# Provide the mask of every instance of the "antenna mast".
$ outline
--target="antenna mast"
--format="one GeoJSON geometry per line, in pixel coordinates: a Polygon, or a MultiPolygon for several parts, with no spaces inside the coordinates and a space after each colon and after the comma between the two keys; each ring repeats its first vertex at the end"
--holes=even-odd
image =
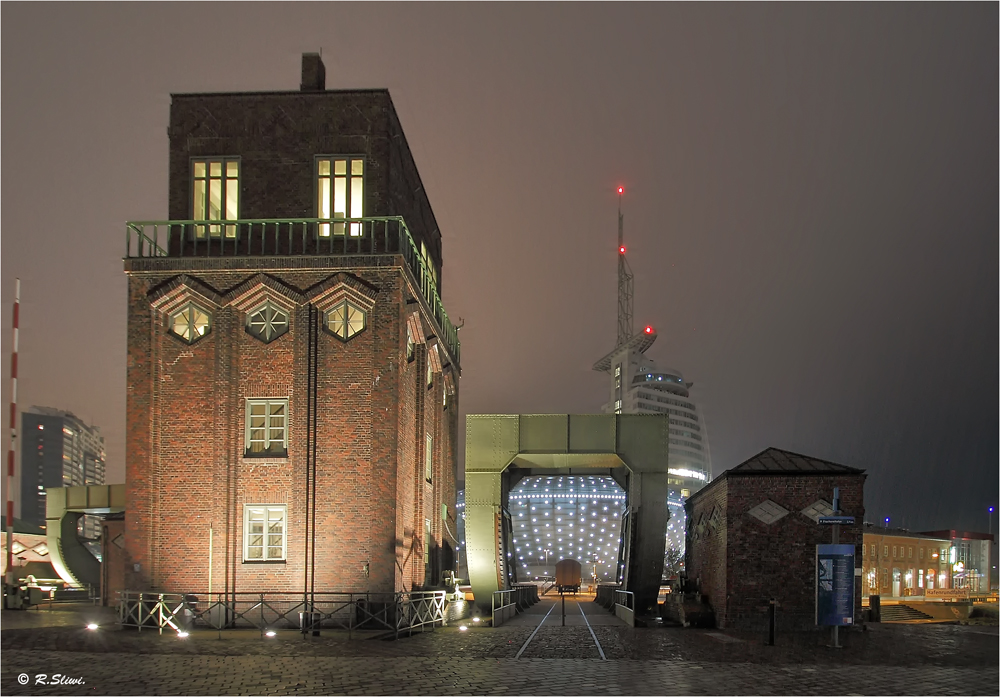
{"type": "Polygon", "coordinates": [[[621,209],[621,200],[624,189],[619,185],[618,190],[619,202],[618,225],[618,332],[616,348],[620,347],[629,340],[633,333],[633,275],[626,259],[626,248],[624,244],[623,229],[623,215],[621,209]]]}
{"type": "MultiPolygon", "coordinates": [[[[13,308],[13,346],[11,364],[11,382],[10,425],[10,447],[8,452],[7,471],[6,529],[6,565],[5,582],[8,586],[12,586],[14,582],[13,551],[13,490],[15,453],[17,441],[17,420],[16,416],[17,400],[17,374],[20,278],[15,282],[15,300],[13,308]]],[[[5,588],[5,592],[13,591],[9,588],[5,588]]]]}

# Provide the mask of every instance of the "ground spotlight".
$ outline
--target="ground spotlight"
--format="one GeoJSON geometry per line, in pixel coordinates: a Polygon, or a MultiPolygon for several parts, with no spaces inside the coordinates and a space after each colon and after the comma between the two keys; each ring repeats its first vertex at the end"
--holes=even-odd
{"type": "Polygon", "coordinates": [[[187,638],[190,634],[186,631],[180,630],[182,631],[178,631],[177,636],[180,638],[187,638]]]}
{"type": "Polygon", "coordinates": [[[99,627],[99,625],[95,623],[90,623],[86,626],[88,630],[97,630],[99,627]]]}
{"type": "Polygon", "coordinates": [[[459,628],[460,631],[467,631],[467,629],[468,629],[466,625],[461,625],[459,628]]]}
{"type": "Polygon", "coordinates": [[[265,632],[265,636],[269,637],[273,637],[276,636],[276,632],[272,630],[269,630],[265,632]]]}
{"type": "Polygon", "coordinates": [[[474,617],[473,620],[473,622],[477,622],[477,623],[481,621],[481,618],[479,617],[474,617]]]}

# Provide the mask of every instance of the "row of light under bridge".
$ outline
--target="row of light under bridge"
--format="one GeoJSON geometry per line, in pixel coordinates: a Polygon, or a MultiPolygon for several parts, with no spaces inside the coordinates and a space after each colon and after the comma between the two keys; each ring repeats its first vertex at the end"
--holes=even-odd
{"type": "Polygon", "coordinates": [[[581,563],[585,583],[596,575],[597,582],[613,582],[617,580],[618,557],[621,534],[621,519],[626,503],[625,493],[612,477],[574,475],[570,476],[533,476],[525,478],[510,492],[508,504],[512,519],[515,553],[519,580],[528,581],[554,576],[556,563],[562,559],[575,559],[581,563]]]}

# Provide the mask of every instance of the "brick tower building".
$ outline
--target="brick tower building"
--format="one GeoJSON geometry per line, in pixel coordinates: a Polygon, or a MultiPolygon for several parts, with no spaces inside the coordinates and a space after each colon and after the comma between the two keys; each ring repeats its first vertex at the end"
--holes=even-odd
{"type": "Polygon", "coordinates": [[[173,95],[170,116],[169,221],[129,223],[125,271],[128,277],[128,330],[126,588],[181,592],[401,591],[437,585],[443,570],[453,568],[457,528],[455,500],[459,341],[440,300],[442,276],[441,235],[387,90],[325,90],[325,70],[318,55],[305,54],[300,91],[173,95]]]}

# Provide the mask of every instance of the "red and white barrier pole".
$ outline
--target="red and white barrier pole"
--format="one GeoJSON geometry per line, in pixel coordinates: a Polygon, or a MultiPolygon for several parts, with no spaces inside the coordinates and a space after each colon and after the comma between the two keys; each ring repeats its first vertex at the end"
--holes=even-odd
{"type": "Polygon", "coordinates": [[[15,300],[13,308],[13,346],[11,362],[11,384],[10,421],[10,444],[7,461],[6,533],[6,565],[5,582],[11,585],[15,582],[13,560],[13,530],[14,512],[13,495],[15,454],[17,439],[17,420],[16,416],[17,402],[17,375],[20,280],[16,278],[15,295],[15,300]]]}

